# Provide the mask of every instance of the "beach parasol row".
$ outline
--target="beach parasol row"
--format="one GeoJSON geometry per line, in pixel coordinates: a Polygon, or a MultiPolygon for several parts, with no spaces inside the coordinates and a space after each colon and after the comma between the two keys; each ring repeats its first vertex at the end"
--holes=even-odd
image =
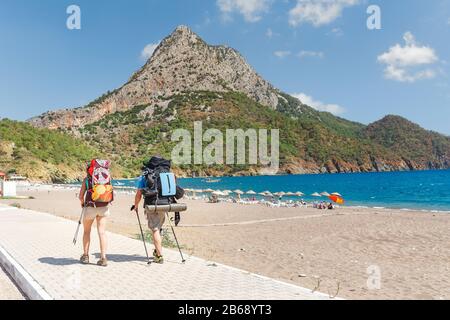
{"type": "MultiPolygon", "coordinates": [[[[294,196],[301,197],[306,195],[302,192],[298,191],[294,193],[295,192],[281,192],[283,191],[273,193],[267,190],[262,192],[258,193],[252,190],[246,192],[238,189],[233,191],[231,190],[226,190],[220,191],[222,190],[204,189],[206,190],[198,189],[194,189],[186,188],[185,190],[186,192],[201,193],[209,193],[217,195],[227,196],[231,194],[236,194],[239,196],[246,194],[249,195],[259,195],[267,197],[275,196],[279,197],[288,196],[294,196]]],[[[334,202],[342,205],[345,201],[343,197],[340,193],[335,192],[330,194],[325,191],[321,193],[316,192],[310,195],[313,197],[323,197],[321,196],[327,197],[334,202]]]]}

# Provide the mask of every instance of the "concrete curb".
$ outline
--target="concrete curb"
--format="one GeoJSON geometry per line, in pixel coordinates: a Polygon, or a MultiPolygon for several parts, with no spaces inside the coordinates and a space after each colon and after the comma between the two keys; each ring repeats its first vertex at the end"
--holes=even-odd
{"type": "Polygon", "coordinates": [[[20,289],[25,295],[28,299],[33,300],[55,300],[39,285],[32,277],[2,246],[0,246],[0,263],[5,269],[20,289]]]}

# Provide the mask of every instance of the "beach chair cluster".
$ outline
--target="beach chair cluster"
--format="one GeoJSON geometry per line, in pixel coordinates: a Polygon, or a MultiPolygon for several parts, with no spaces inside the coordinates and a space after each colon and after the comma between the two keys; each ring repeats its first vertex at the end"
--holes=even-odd
{"type": "Polygon", "coordinates": [[[302,197],[306,195],[301,192],[279,192],[271,193],[270,191],[266,191],[258,193],[252,190],[246,192],[239,190],[216,190],[208,189],[204,190],[200,189],[185,189],[186,193],[185,197],[190,200],[203,200],[209,203],[234,203],[244,205],[262,205],[273,208],[278,208],[282,207],[289,208],[305,208],[310,207],[318,209],[334,209],[340,207],[329,198],[333,196],[343,197],[337,193],[330,194],[326,192],[320,193],[315,192],[310,196],[317,199],[321,197],[327,198],[325,201],[306,202],[302,197]]]}
{"type": "Polygon", "coordinates": [[[185,189],[186,193],[185,197],[190,200],[204,200],[210,203],[234,203],[244,205],[264,205],[270,207],[307,207],[308,203],[302,199],[297,200],[287,199],[287,197],[294,198],[298,198],[304,196],[304,194],[300,192],[280,192],[272,193],[268,191],[257,193],[251,190],[246,192],[239,190],[216,190],[208,189],[204,190],[196,189],[185,189]]]}

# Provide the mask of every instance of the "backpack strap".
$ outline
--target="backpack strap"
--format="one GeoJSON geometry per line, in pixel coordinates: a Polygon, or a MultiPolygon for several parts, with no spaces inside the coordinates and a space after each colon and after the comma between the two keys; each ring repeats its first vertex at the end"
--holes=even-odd
{"type": "Polygon", "coordinates": [[[92,186],[91,177],[90,179],[89,176],[85,178],[86,192],[85,200],[86,204],[90,204],[94,206],[92,207],[96,207],[96,203],[93,201],[92,200],[92,192],[93,192],[92,188],[93,187],[89,188],[89,183],[92,186]]]}

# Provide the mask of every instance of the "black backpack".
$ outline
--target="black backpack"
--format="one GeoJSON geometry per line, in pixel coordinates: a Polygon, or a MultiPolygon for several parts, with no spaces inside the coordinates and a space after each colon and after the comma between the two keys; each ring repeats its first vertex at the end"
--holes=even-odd
{"type": "Polygon", "coordinates": [[[144,163],[143,171],[143,175],[146,180],[147,187],[143,189],[144,205],[165,205],[175,203],[177,199],[181,199],[184,195],[184,190],[176,184],[174,177],[172,181],[161,181],[161,176],[164,179],[171,174],[171,161],[165,159],[160,157],[153,157],[146,163],[144,163]],[[173,188],[173,192],[169,195],[165,195],[163,192],[163,183],[166,187],[169,183],[169,188],[173,188]]]}

